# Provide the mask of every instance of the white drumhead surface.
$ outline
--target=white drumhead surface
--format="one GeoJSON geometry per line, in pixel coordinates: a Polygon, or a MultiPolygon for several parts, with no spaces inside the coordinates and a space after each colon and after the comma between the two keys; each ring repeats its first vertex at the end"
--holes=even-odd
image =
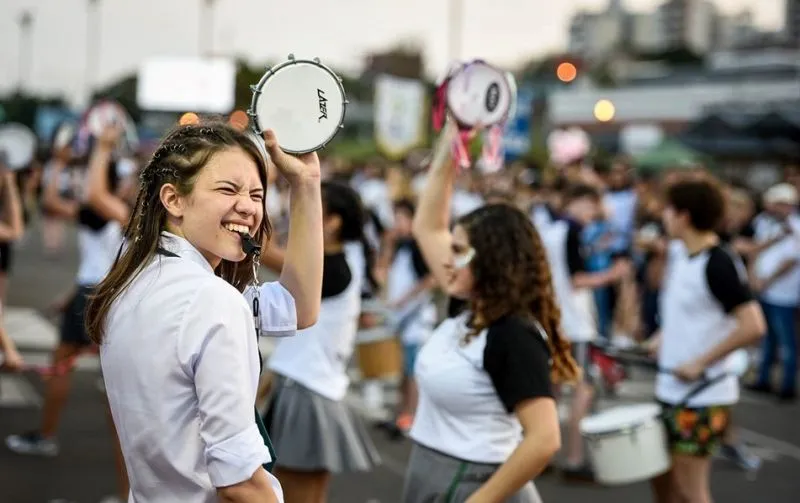
{"type": "Polygon", "coordinates": [[[657,404],[653,403],[635,404],[615,407],[582,419],[580,423],[580,429],[583,434],[601,434],[639,425],[660,415],[661,411],[661,407],[657,404]]]}
{"type": "Polygon", "coordinates": [[[127,126],[128,120],[124,111],[120,106],[112,102],[102,102],[93,107],[88,113],[86,119],[86,123],[91,134],[96,137],[100,136],[105,128],[111,124],[116,123],[127,126]]]}
{"type": "Polygon", "coordinates": [[[337,134],[345,111],[345,100],[338,79],[325,69],[312,63],[300,61],[280,68],[264,82],[256,101],[254,110],[260,130],[273,129],[282,149],[291,153],[302,153],[314,151],[323,146],[337,134]]]}
{"type": "Polygon", "coordinates": [[[0,126],[0,151],[5,152],[6,162],[9,168],[13,170],[17,170],[25,168],[33,159],[35,153],[37,140],[35,135],[31,130],[20,124],[13,123],[0,126]]]}
{"type": "Polygon", "coordinates": [[[447,107],[459,122],[472,126],[479,124],[486,126],[494,125],[506,119],[512,102],[511,93],[506,75],[498,70],[488,65],[480,63],[475,63],[465,67],[453,76],[448,84],[447,93],[447,107]]]}

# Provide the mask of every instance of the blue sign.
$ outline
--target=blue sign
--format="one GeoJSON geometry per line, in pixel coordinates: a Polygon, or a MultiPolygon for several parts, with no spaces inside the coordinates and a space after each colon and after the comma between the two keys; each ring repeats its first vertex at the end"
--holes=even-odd
{"type": "Polygon", "coordinates": [[[34,128],[37,135],[41,141],[47,144],[51,141],[56,129],[61,123],[66,121],[77,123],[79,117],[69,109],[62,107],[42,106],[37,109],[34,128]]]}
{"type": "Polygon", "coordinates": [[[506,161],[512,161],[528,153],[531,147],[531,118],[533,105],[535,96],[535,92],[533,86],[523,86],[518,87],[517,96],[517,103],[515,114],[509,118],[505,128],[503,139],[503,145],[506,161]]]}

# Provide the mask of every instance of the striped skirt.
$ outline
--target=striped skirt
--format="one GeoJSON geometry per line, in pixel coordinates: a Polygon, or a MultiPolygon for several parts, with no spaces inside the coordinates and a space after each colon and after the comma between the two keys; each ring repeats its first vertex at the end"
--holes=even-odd
{"type": "Polygon", "coordinates": [[[275,375],[273,379],[272,398],[264,420],[277,454],[276,467],[300,471],[327,471],[333,473],[368,471],[380,463],[380,456],[371,439],[362,420],[342,401],[334,401],[324,397],[286,377],[275,375]]]}

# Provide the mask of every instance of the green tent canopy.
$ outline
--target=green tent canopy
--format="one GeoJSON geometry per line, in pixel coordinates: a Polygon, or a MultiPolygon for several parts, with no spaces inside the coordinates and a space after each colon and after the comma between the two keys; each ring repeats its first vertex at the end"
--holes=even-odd
{"type": "Polygon", "coordinates": [[[649,170],[659,170],[674,167],[685,167],[694,165],[703,160],[703,155],[693,150],[676,140],[670,139],[666,139],[653,148],[639,155],[634,157],[634,162],[640,169],[649,170]]]}

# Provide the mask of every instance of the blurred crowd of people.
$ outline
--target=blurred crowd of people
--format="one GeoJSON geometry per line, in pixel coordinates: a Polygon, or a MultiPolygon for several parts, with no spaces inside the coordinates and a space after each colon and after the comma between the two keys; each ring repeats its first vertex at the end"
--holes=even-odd
{"type": "MultiPolygon", "coordinates": [[[[628,158],[617,157],[606,167],[593,166],[583,159],[542,169],[518,163],[494,173],[463,169],[456,176],[449,208],[453,222],[488,204],[504,203],[522,210],[533,223],[547,251],[565,334],[573,346],[572,355],[590,378],[574,387],[572,415],[567,435],[565,476],[591,477],[577,423],[588,414],[599,383],[611,389],[615,384],[604,377],[590,355],[592,345],[607,344],[622,348],[638,346],[658,333],[661,323],[660,302],[670,237],[664,227],[665,191],[674,181],[712,176],[709,171],[698,165],[642,174],[628,158]]],[[[357,165],[330,158],[322,160],[322,178],[338,185],[323,189],[326,211],[339,219],[326,238],[326,246],[345,251],[340,264],[326,251],[326,274],[323,278],[323,303],[353,295],[352,286],[357,285],[362,298],[379,301],[386,318],[382,322],[402,347],[401,398],[387,427],[400,436],[410,431],[419,397],[414,377],[415,358],[440,321],[464,308],[455,298],[442,306],[436,280],[411,230],[428,172],[420,165],[395,165],[379,159],[357,165]],[[353,256],[347,245],[355,241],[364,248],[353,256]],[[354,270],[367,270],[355,283],[354,270]],[[358,210],[361,204],[369,211],[364,217],[358,210]]],[[[721,239],[746,264],[748,281],[762,307],[769,330],[762,344],[751,351],[758,365],[747,386],[755,392],[775,395],[782,402],[796,399],[797,343],[795,319],[800,298],[800,175],[788,168],[783,181],[762,193],[729,181],[724,187],[726,202],[724,224],[716,230],[721,239]],[[776,368],[781,378],[772,379],[776,368]]],[[[14,242],[24,237],[25,223],[40,217],[44,246],[54,258],[62,255],[66,226],[78,225],[80,254],[77,286],[89,288],[101,281],[111,265],[102,233],[106,220],[95,229],[84,204],[100,186],[119,200],[132,205],[146,154],[137,159],[125,157],[114,159],[113,170],[94,168],[68,146],[49,153],[43,163],[15,173],[3,170],[3,219],[0,228],[0,296],[5,300],[8,271],[13,264],[14,242]]],[[[54,378],[49,385],[41,428],[9,437],[6,444],[17,452],[56,455],[58,419],[69,384],[54,378]]],[[[277,232],[273,244],[280,251],[289,227],[291,198],[288,186],[271,164],[265,197],[267,212],[277,232]]],[[[82,331],[68,315],[77,298],[86,301],[87,289],[81,296],[70,290],[53,303],[67,314],[53,368],[70,363],[88,347],[88,341],[64,338],[63,333],[82,331]]],[[[267,366],[271,371],[270,393],[291,386],[294,361],[287,342],[281,342],[267,366]]],[[[378,460],[365,434],[350,446],[351,455],[336,467],[367,469],[378,460]]],[[[25,365],[9,337],[1,331],[6,368],[19,368],[25,365]]],[[[730,440],[731,456],[742,465],[752,463],[730,440]]],[[[341,343],[351,348],[341,353],[347,360],[356,344],[354,333],[341,343]]],[[[469,250],[453,250],[458,259],[470,264],[469,250]]],[[[378,323],[361,316],[362,330],[378,323]]],[[[281,259],[274,259],[273,268],[280,272],[281,259]]],[[[341,308],[329,303],[329,313],[341,308]]],[[[337,325],[337,330],[350,331],[349,327],[337,325]]],[[[283,441],[299,442],[296,435],[283,441]]],[[[280,421],[272,415],[265,422],[280,421]]],[[[341,306],[352,307],[349,299],[341,306]]]]}

